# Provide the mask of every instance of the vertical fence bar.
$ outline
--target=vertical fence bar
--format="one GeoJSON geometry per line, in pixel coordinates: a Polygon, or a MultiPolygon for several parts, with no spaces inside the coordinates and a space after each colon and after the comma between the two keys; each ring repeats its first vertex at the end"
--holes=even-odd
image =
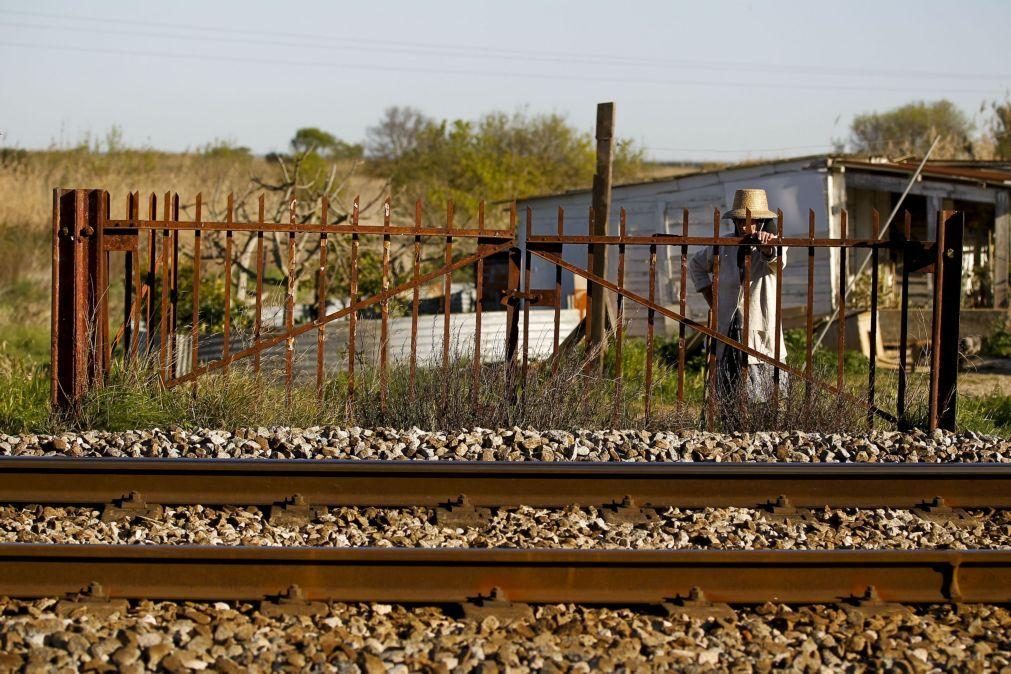
{"type": "Polygon", "coordinates": [[[475,280],[476,294],[474,343],[473,353],[471,395],[472,412],[476,414],[480,403],[479,395],[481,384],[482,354],[481,334],[484,293],[484,258],[482,249],[485,245],[483,237],[485,226],[485,203],[482,199],[479,203],[478,214],[478,258],[476,264],[475,280]]]}
{"type": "Polygon", "coordinates": [[[295,257],[296,235],[294,228],[296,217],[297,200],[293,197],[289,202],[289,215],[288,219],[289,229],[287,239],[287,260],[288,266],[285,308],[285,328],[287,332],[285,355],[285,394],[286,404],[290,406],[292,398],[292,390],[294,343],[294,338],[291,333],[294,329],[294,310],[296,275],[295,270],[295,257]]]}
{"type": "MultiPolygon", "coordinates": [[[[111,365],[112,341],[109,334],[110,326],[110,280],[109,275],[110,253],[105,251],[105,234],[106,224],[110,216],[110,194],[104,190],[99,193],[97,213],[90,220],[96,223],[92,237],[97,264],[94,270],[94,276],[88,280],[93,284],[91,293],[96,296],[91,305],[97,308],[97,314],[94,314],[100,323],[95,350],[95,364],[91,369],[91,386],[103,386],[111,365]],[[96,357],[100,354],[101,358],[96,357]]],[[[93,202],[89,198],[88,203],[89,210],[93,202]]]]}
{"type": "MultiPolygon", "coordinates": [[[[592,322],[593,318],[590,308],[593,304],[593,297],[597,290],[596,284],[587,279],[586,284],[586,302],[585,321],[584,326],[587,346],[591,351],[594,346],[590,339],[592,332],[592,322]]],[[[588,275],[592,275],[594,267],[594,258],[597,248],[594,244],[588,243],[586,251],[587,256],[586,269],[588,275]]],[[[588,236],[594,235],[594,211],[592,205],[588,210],[587,232],[588,236]]],[[[591,353],[588,360],[591,364],[595,364],[597,360],[596,356],[591,353]]]]}
{"type": "MultiPolygon", "coordinates": [[[[171,282],[170,298],[171,302],[169,328],[170,332],[171,366],[171,377],[178,377],[180,352],[177,342],[179,319],[178,307],[179,293],[179,229],[172,229],[171,282]]],[[[178,193],[172,193],[171,219],[175,224],[180,220],[180,201],[178,193]]]]}
{"type": "MultiPolygon", "coordinates": [[[[110,279],[109,275],[110,253],[105,251],[105,234],[106,224],[110,216],[110,194],[106,191],[101,191],[94,220],[97,224],[93,236],[95,254],[98,264],[94,277],[98,282],[88,280],[94,283],[92,294],[98,295],[91,304],[97,308],[97,317],[100,327],[95,350],[96,355],[101,353],[101,359],[95,358],[96,362],[91,371],[92,386],[100,386],[104,384],[111,365],[112,341],[109,334],[110,326],[110,279]]],[[[87,206],[91,207],[90,199],[87,206]]]]}
{"type": "MultiPolygon", "coordinates": [[[[560,315],[562,299],[562,266],[555,264],[555,297],[553,333],[552,364],[552,374],[557,373],[560,357],[560,315]]],[[[558,237],[564,236],[564,210],[561,206],[557,208],[557,233],[558,237]]],[[[564,250],[563,244],[559,243],[557,251],[558,255],[562,257],[564,250]]]]}
{"type": "MultiPolygon", "coordinates": [[[[316,393],[318,402],[322,403],[324,395],[326,323],[322,323],[326,313],[328,286],[327,267],[328,245],[328,233],[321,228],[320,239],[320,253],[316,292],[317,292],[317,352],[316,393]]],[[[321,204],[321,214],[320,221],[323,229],[327,226],[329,218],[329,199],[324,195],[321,204]]]]}
{"type": "Polygon", "coordinates": [[[776,365],[773,371],[773,393],[772,397],[773,403],[774,427],[779,428],[781,372],[780,365],[782,358],[782,301],[783,279],[783,248],[782,244],[784,223],[782,210],[777,208],[777,235],[776,258],[776,288],[774,326],[774,357],[776,365]]]}
{"type": "MultiPolygon", "coordinates": [[[[132,323],[135,300],[134,286],[133,282],[134,270],[137,262],[133,247],[126,251],[124,256],[125,262],[124,272],[123,341],[123,352],[124,360],[128,360],[133,355],[134,327],[132,323]]],[[[130,228],[136,231],[137,193],[128,193],[126,197],[126,217],[129,221],[130,228]]]]}
{"type": "Polygon", "coordinates": [[[657,247],[655,243],[651,243],[649,247],[649,280],[648,297],[650,304],[647,313],[646,371],[645,376],[645,419],[648,424],[652,416],[653,379],[654,355],[655,311],[653,307],[655,300],[656,276],[656,257],[657,247]]]}
{"type": "Polygon", "coordinates": [[[260,343],[262,324],[262,296],[264,269],[264,257],[263,242],[264,232],[262,228],[265,221],[265,196],[261,194],[258,199],[258,222],[260,226],[256,233],[256,289],[254,314],[253,341],[255,347],[254,356],[254,373],[260,373],[261,359],[260,343]]]}
{"type": "Polygon", "coordinates": [[[846,322],[846,295],[848,250],[845,245],[848,237],[848,212],[843,208],[840,219],[840,240],[843,245],[839,251],[840,268],[839,273],[839,308],[837,316],[837,386],[839,393],[844,392],[845,380],[844,381],[846,322]]]}
{"type": "MultiPolygon", "coordinates": [[[[618,425],[623,407],[623,349],[624,327],[624,295],[618,291],[616,299],[615,342],[615,364],[614,368],[615,386],[615,393],[613,417],[613,425],[618,425]]],[[[619,213],[619,235],[617,273],[617,286],[620,291],[624,288],[626,247],[625,240],[627,232],[627,222],[626,209],[622,207],[619,213]]]]}
{"type": "Polygon", "coordinates": [[[908,318],[909,296],[909,278],[911,258],[910,254],[911,240],[911,213],[907,210],[904,214],[903,243],[902,250],[902,278],[901,285],[902,291],[900,305],[900,325],[899,366],[897,382],[897,397],[896,404],[898,425],[901,430],[908,427],[906,416],[907,365],[908,353],[908,318]]]}
{"type": "MultiPolygon", "coordinates": [[[[523,344],[521,378],[522,402],[525,406],[529,359],[529,343],[530,301],[532,270],[532,256],[529,245],[525,245],[523,290],[525,294],[523,300],[523,344]]],[[[528,205],[525,216],[526,242],[532,235],[532,210],[528,205]]]]}
{"type": "MultiPolygon", "coordinates": [[[[202,193],[196,194],[195,217],[194,244],[193,259],[194,257],[192,300],[191,353],[190,371],[194,372],[198,366],[199,358],[199,299],[201,280],[202,205],[202,193]]],[[[195,377],[192,382],[191,389],[194,396],[197,392],[197,378],[195,377]]]]}
{"type": "Polygon", "coordinates": [[[871,260],[870,331],[869,337],[870,345],[868,376],[868,405],[867,422],[870,427],[874,427],[875,416],[873,409],[875,404],[876,371],[877,351],[878,289],[879,271],[878,267],[879,257],[880,219],[877,209],[872,209],[872,238],[874,242],[870,252],[871,260]]]}
{"type": "Polygon", "coordinates": [[[233,232],[231,228],[234,222],[234,194],[230,192],[227,197],[226,214],[226,220],[229,226],[225,233],[224,268],[224,312],[222,358],[223,362],[223,372],[227,374],[230,366],[231,354],[231,303],[233,236],[233,232]]]}
{"type": "MultiPolygon", "coordinates": [[[[519,330],[519,314],[514,299],[508,301],[506,321],[505,342],[506,385],[511,397],[513,396],[515,380],[516,353],[518,348],[519,330]]],[[[514,246],[510,249],[508,257],[506,298],[515,297],[515,292],[519,290],[522,258],[519,249],[514,246]]],[[[514,201],[510,208],[509,220],[510,224],[510,230],[515,237],[517,233],[517,208],[514,201]]]]}
{"type": "MultiPolygon", "coordinates": [[[[811,380],[813,372],[814,292],[814,273],[815,249],[813,245],[808,247],[807,268],[806,319],[805,328],[806,335],[805,344],[805,374],[807,378],[805,382],[805,404],[804,413],[806,418],[810,411],[812,402],[813,388],[811,380]]],[[[814,242],[816,230],[815,214],[813,209],[809,209],[808,228],[809,240],[814,242]]]]}
{"type": "Polygon", "coordinates": [[[109,335],[110,322],[109,293],[110,286],[109,279],[110,253],[105,251],[104,239],[106,223],[110,216],[110,197],[108,191],[102,191],[96,220],[97,224],[94,236],[99,257],[101,261],[96,271],[97,280],[96,291],[102,293],[96,304],[98,311],[97,318],[99,322],[99,328],[96,354],[101,354],[101,358],[96,360],[96,365],[92,371],[94,385],[101,385],[110,369],[111,361],[112,342],[109,335]]]}
{"type": "MultiPolygon", "coordinates": [[[[684,387],[686,352],[686,330],[685,323],[682,319],[678,324],[678,360],[677,399],[680,405],[684,403],[684,387]]],[[[683,320],[687,312],[687,293],[688,247],[685,243],[680,246],[679,308],[679,313],[683,320]]],[[[687,239],[689,232],[689,210],[684,207],[682,215],[682,238],[687,239]]]]}
{"type": "MultiPolygon", "coordinates": [[[[413,252],[413,285],[411,336],[410,364],[409,369],[409,393],[411,401],[416,400],[416,383],[417,361],[419,308],[420,300],[420,272],[421,250],[421,236],[417,232],[414,237],[413,252]]],[[[422,218],[422,201],[418,199],[415,205],[414,227],[416,232],[420,231],[422,218]]]]}
{"type": "MultiPolygon", "coordinates": [[[[742,330],[741,341],[746,349],[750,345],[750,319],[752,272],[752,259],[754,248],[750,245],[744,248],[743,289],[742,295],[743,303],[742,330]]],[[[741,410],[746,409],[747,399],[747,386],[737,386],[738,402],[741,410]]],[[[742,356],[743,363],[742,374],[744,383],[748,381],[749,374],[749,357],[745,352],[742,356]]],[[[746,231],[752,231],[752,217],[750,209],[745,210],[746,231]]],[[[742,273],[739,268],[736,273],[742,273]]],[[[737,248],[739,253],[743,249],[737,248]]]]}
{"type": "Polygon", "coordinates": [[[935,296],[932,337],[931,418],[930,431],[939,428],[951,431],[956,430],[957,414],[957,383],[959,356],[959,318],[962,293],[961,280],[964,216],[953,211],[943,211],[938,214],[937,239],[937,267],[935,271],[935,296]]]}
{"type": "MultiPolygon", "coordinates": [[[[73,245],[67,246],[67,254],[61,257],[61,245],[63,241],[71,242],[77,240],[76,233],[71,240],[71,226],[60,222],[63,215],[61,207],[61,190],[55,187],[52,194],[51,235],[52,254],[51,287],[50,403],[53,408],[62,408],[71,396],[67,396],[68,391],[61,391],[60,374],[72,363],[61,362],[62,350],[67,342],[72,348],[67,350],[71,362],[76,335],[68,334],[64,331],[65,318],[61,319],[60,308],[65,292],[69,298],[74,296],[65,285],[61,286],[61,277],[65,274],[72,277],[76,264],[76,252],[73,245]]],[[[76,377],[69,377],[71,381],[76,377]]],[[[76,308],[71,304],[72,309],[76,308]]]]}
{"type": "Polygon", "coordinates": [[[351,309],[349,316],[348,363],[348,373],[347,392],[349,409],[353,410],[355,391],[355,362],[357,317],[358,287],[359,221],[359,196],[356,195],[353,202],[352,219],[353,228],[350,255],[350,276],[349,305],[351,309]]]}
{"type": "MultiPolygon", "coordinates": [[[[708,349],[708,384],[709,394],[707,398],[707,430],[712,431],[714,427],[718,392],[717,385],[717,360],[716,355],[717,343],[715,339],[710,338],[708,349]]],[[[719,331],[718,311],[719,291],[720,253],[720,245],[713,245],[712,272],[713,278],[711,287],[712,299],[710,310],[710,328],[714,333],[719,331]]],[[[720,219],[719,209],[714,209],[713,218],[713,239],[719,239],[720,219]]]]}
{"type": "Polygon", "coordinates": [[[382,275],[381,288],[384,298],[380,303],[381,314],[380,357],[380,404],[381,412],[385,415],[387,410],[388,382],[389,300],[385,295],[390,288],[390,247],[391,241],[390,232],[391,206],[390,199],[388,196],[384,203],[382,263],[381,270],[382,275]]]}
{"type": "MultiPolygon", "coordinates": [[[[152,347],[153,294],[155,290],[155,283],[157,262],[156,233],[154,229],[149,229],[147,233],[147,244],[148,256],[147,273],[145,279],[145,353],[151,355],[152,347]]],[[[152,192],[149,196],[148,220],[157,221],[157,195],[152,192]]]]}
{"type": "MultiPolygon", "coordinates": [[[[941,405],[939,381],[941,367],[942,341],[942,332],[941,319],[944,314],[943,302],[946,298],[942,292],[945,281],[944,274],[945,231],[948,212],[938,211],[936,215],[935,240],[935,253],[933,286],[933,311],[931,331],[930,370],[928,409],[928,426],[931,431],[937,429],[941,405]]],[[[955,358],[957,363],[957,352],[955,358]]]]}
{"type": "MultiPolygon", "coordinates": [[[[452,277],[451,272],[447,272],[444,276],[443,317],[443,332],[442,366],[448,375],[450,353],[451,309],[452,277]]],[[[444,263],[447,268],[452,265],[453,238],[451,233],[453,229],[455,210],[453,201],[448,201],[447,208],[445,246],[445,254],[444,263]]],[[[444,379],[444,389],[448,391],[448,381],[444,379]]]]}
{"type": "MultiPolygon", "coordinates": [[[[161,293],[161,308],[159,316],[160,328],[159,358],[161,375],[163,385],[167,385],[172,375],[171,363],[172,350],[169,340],[169,291],[171,284],[171,237],[169,228],[164,228],[162,232],[162,244],[161,248],[162,266],[161,293]]],[[[171,214],[170,208],[171,194],[166,192],[163,203],[163,219],[166,223],[170,220],[171,214]]]]}
{"type": "Polygon", "coordinates": [[[132,284],[133,288],[133,299],[130,305],[130,321],[132,325],[132,337],[129,350],[124,349],[124,354],[129,351],[130,360],[136,360],[139,349],[142,295],[140,240],[140,232],[137,224],[140,219],[140,191],[135,191],[133,201],[133,208],[132,227],[135,231],[133,237],[129,254],[132,258],[133,264],[132,284]]]}

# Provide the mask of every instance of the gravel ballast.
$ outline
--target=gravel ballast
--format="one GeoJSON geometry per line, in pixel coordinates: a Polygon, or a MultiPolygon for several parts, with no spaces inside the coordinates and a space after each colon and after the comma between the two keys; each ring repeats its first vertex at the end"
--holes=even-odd
{"type": "Polygon", "coordinates": [[[744,508],[668,509],[646,523],[608,522],[596,508],[537,509],[525,507],[495,512],[486,526],[459,528],[438,525],[434,509],[331,508],[305,524],[272,524],[258,508],[186,506],[166,507],[160,519],[137,517],[128,522],[101,522],[99,510],[77,507],[27,507],[5,506],[0,507],[0,542],[15,543],[256,545],[261,546],[339,546],[579,548],[592,549],[816,549],[1011,548],[1011,510],[968,511],[971,521],[925,520],[912,510],[858,509],[812,511],[809,520],[772,518],[763,511],[744,508]]]}
{"type": "Polygon", "coordinates": [[[858,434],[827,434],[800,432],[718,433],[585,430],[576,432],[521,429],[473,429],[450,433],[413,430],[320,427],[307,429],[267,428],[244,429],[233,432],[209,429],[187,430],[180,429],[116,432],[89,431],[81,434],[0,436],[0,455],[30,456],[59,455],[82,457],[104,457],[411,460],[527,461],[625,461],[648,462],[685,461],[745,462],[1011,462],[1011,440],[969,433],[875,431],[858,434]]]}
{"type": "Polygon", "coordinates": [[[558,605],[534,607],[534,617],[504,624],[492,615],[479,622],[455,617],[433,607],[411,608],[382,604],[335,604],[319,617],[267,617],[248,604],[139,602],[123,614],[99,617],[80,609],[63,618],[54,610],[56,599],[17,601],[0,599],[0,672],[99,671],[196,671],[241,672],[298,671],[351,672],[464,672],[715,671],[893,671],[897,672],[960,671],[1007,671],[1011,660],[1011,614],[1004,608],[989,606],[931,606],[892,615],[863,616],[834,606],[791,607],[767,605],[737,610],[734,618],[669,617],[631,610],[558,605]]]}

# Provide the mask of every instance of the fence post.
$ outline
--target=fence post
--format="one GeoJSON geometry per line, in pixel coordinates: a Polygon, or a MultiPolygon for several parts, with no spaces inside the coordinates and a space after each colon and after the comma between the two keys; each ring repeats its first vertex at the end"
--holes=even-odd
{"type": "Polygon", "coordinates": [[[505,373],[507,389],[514,403],[516,383],[516,364],[519,339],[519,324],[520,312],[516,295],[520,292],[522,251],[517,247],[511,247],[508,252],[508,265],[507,286],[504,295],[507,300],[507,308],[505,332],[505,373]]]}
{"type": "Polygon", "coordinates": [[[962,252],[964,215],[953,211],[943,211],[938,213],[936,257],[934,283],[934,296],[929,407],[929,430],[940,428],[951,431],[956,430],[957,379],[959,352],[959,319],[961,298],[962,252]]]}
{"type": "MultiPolygon", "coordinates": [[[[596,142],[596,172],[593,178],[592,193],[592,207],[593,211],[592,230],[588,233],[593,236],[607,236],[609,228],[608,223],[610,210],[615,118],[614,102],[598,103],[595,134],[596,142]]],[[[592,281],[587,281],[589,304],[587,308],[587,341],[588,351],[592,356],[592,367],[598,372],[603,362],[603,349],[606,345],[605,316],[606,290],[592,281]]],[[[607,246],[591,244],[593,262],[591,272],[602,279],[607,276],[607,246]]]]}
{"type": "Polygon", "coordinates": [[[51,402],[55,410],[68,411],[73,409],[90,388],[101,385],[105,372],[106,331],[101,329],[102,321],[108,322],[106,297],[107,285],[104,245],[105,192],[92,189],[55,189],[53,199],[53,257],[51,337],[51,402]]]}

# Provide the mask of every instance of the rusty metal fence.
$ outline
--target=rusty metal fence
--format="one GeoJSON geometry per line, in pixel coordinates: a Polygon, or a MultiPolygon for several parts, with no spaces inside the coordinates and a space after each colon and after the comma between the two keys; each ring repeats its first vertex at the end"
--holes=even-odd
{"type": "MultiPolygon", "coordinates": [[[[850,238],[844,211],[838,238],[817,237],[812,212],[807,237],[784,237],[781,211],[774,246],[807,253],[807,291],[803,322],[806,339],[804,366],[787,363],[778,345],[770,355],[748,343],[749,302],[743,302],[744,341],[734,340],[717,330],[716,305],[707,322],[691,319],[687,310],[688,247],[712,247],[715,262],[712,271],[713,296],[718,299],[720,248],[754,247],[753,238],[720,235],[720,211],[713,212],[713,236],[690,236],[687,209],[680,234],[628,235],[623,209],[617,235],[592,236],[593,211],[589,213],[586,234],[566,232],[561,208],[556,234],[534,234],[528,209],[522,250],[519,246],[516,207],[511,207],[509,229],[486,229],[482,203],[475,228],[456,228],[450,203],[443,228],[422,226],[421,204],[417,204],[412,225],[392,225],[389,201],[385,201],[382,225],[360,224],[357,197],[347,222],[332,224],[324,201],[317,223],[296,223],[294,202],[290,203],[288,223],[265,223],[262,196],[256,222],[236,222],[230,195],[224,221],[204,220],[201,196],[197,196],[192,220],[181,220],[178,195],[151,196],[143,218],[139,193],[127,195],[125,219],[110,218],[110,195],[104,190],[56,189],[53,200],[52,403],[56,409],[72,409],[90,388],[101,385],[111,367],[114,352],[129,360],[143,352],[156,361],[163,386],[195,385],[198,379],[244,360],[258,373],[264,354],[282,352],[286,397],[292,397],[295,338],[316,331],[316,392],[322,398],[327,370],[326,328],[341,319],[347,320],[347,395],[355,398],[356,326],[360,312],[379,309],[380,339],[378,362],[381,404],[387,403],[389,301],[400,294],[411,293],[410,391],[417,375],[420,290],[424,285],[442,282],[442,364],[450,360],[451,283],[454,271],[475,266],[476,289],[473,372],[475,384],[481,375],[482,306],[486,300],[506,304],[502,356],[521,387],[532,365],[530,351],[531,308],[554,310],[550,362],[556,362],[573,341],[561,333],[563,274],[585,279],[589,302],[607,292],[616,298],[610,324],[613,341],[613,372],[607,373],[619,392],[626,381],[623,369],[626,317],[630,304],[646,311],[646,342],[642,413],[648,418],[653,412],[655,321],[658,316],[677,322],[676,403],[684,405],[687,345],[690,330],[773,367],[773,407],[779,404],[781,372],[804,385],[805,400],[820,390],[867,410],[868,420],[882,419],[901,428],[910,425],[907,406],[909,274],[933,274],[933,312],[929,346],[929,393],[926,426],[955,429],[962,230],[958,213],[939,212],[934,242],[913,239],[908,214],[899,236],[882,237],[875,212],[869,239],[850,238]],[[815,375],[814,252],[819,248],[868,251],[870,263],[870,345],[877,343],[878,271],[883,252],[901,263],[898,383],[893,407],[885,408],[877,400],[877,353],[871,348],[865,397],[848,391],[844,377],[845,319],[836,320],[837,373],[833,381],[815,375]],[[281,237],[291,270],[298,237],[318,237],[320,243],[315,281],[315,316],[296,324],[294,274],[287,274],[281,329],[263,330],[264,234],[281,237]],[[202,237],[223,232],[224,308],[220,357],[208,358],[200,353],[202,237]],[[236,237],[255,246],[252,330],[245,342],[236,343],[233,332],[232,270],[236,237]],[[364,298],[359,291],[359,247],[363,237],[381,242],[381,290],[364,298]],[[657,300],[657,253],[667,247],[680,262],[677,302],[666,306],[657,300]],[[350,275],[347,289],[327,288],[328,237],[346,237],[350,275]],[[634,246],[648,248],[648,289],[645,294],[626,285],[626,251],[634,246]],[[123,254],[122,322],[114,333],[110,320],[112,254],[123,254]],[[391,282],[391,240],[404,240],[411,255],[411,278],[394,286],[391,282]],[[190,307],[180,306],[180,233],[191,236],[190,307]],[[506,260],[506,280],[486,298],[484,265],[491,258],[506,260]],[[531,288],[534,259],[554,267],[554,288],[531,288]],[[445,249],[439,267],[422,271],[421,246],[436,241],[445,249]],[[616,275],[594,274],[594,258],[615,251],[616,275]],[[566,247],[586,248],[585,268],[565,258],[566,247]],[[327,299],[346,289],[347,301],[342,308],[328,310],[327,299]],[[473,242],[465,254],[454,255],[453,240],[473,242]],[[190,325],[179,326],[185,311],[190,325]]],[[[706,418],[711,427],[715,418],[717,371],[714,349],[707,350],[706,418]]],[[[846,255],[840,255],[837,314],[846,317],[847,283],[846,255]]],[[[777,284],[773,332],[782,330],[782,283],[777,284]]],[[[741,284],[751,289],[750,256],[745,255],[741,284]]],[[[588,312],[579,333],[590,336],[593,332],[588,312]]],[[[782,255],[776,255],[776,276],[782,280],[782,255]]]]}
{"type": "MultiPolygon", "coordinates": [[[[420,290],[426,284],[443,281],[442,359],[445,364],[450,357],[451,281],[453,272],[474,265],[478,268],[474,344],[480,354],[483,289],[481,269],[486,259],[514,248],[514,230],[485,229],[482,206],[477,229],[455,228],[450,204],[444,228],[423,227],[419,203],[412,226],[392,226],[389,201],[386,201],[382,226],[360,224],[357,197],[347,224],[330,224],[325,200],[317,224],[295,223],[295,202],[289,203],[289,222],[282,224],[264,222],[264,197],[259,198],[259,218],[254,222],[235,222],[231,195],[225,221],[204,220],[202,197],[196,196],[194,220],[181,220],[178,194],[165,194],[160,218],[155,194],[149,197],[147,218],[140,217],[140,195],[128,194],[125,219],[110,219],[109,193],[99,190],[55,190],[53,208],[52,401],[56,408],[73,408],[89,388],[101,384],[111,365],[114,351],[134,360],[142,348],[155,358],[163,386],[195,385],[200,376],[226,371],[238,361],[247,361],[258,374],[265,354],[283,350],[285,391],[290,401],[294,377],[295,338],[316,331],[316,394],[322,398],[327,367],[326,330],[333,322],[346,318],[349,332],[346,359],[348,397],[354,398],[356,379],[356,328],[360,311],[379,309],[381,327],[379,357],[381,404],[385,405],[387,393],[387,349],[390,299],[411,291],[410,389],[413,393],[417,367],[420,290]],[[224,232],[223,275],[225,279],[220,357],[209,359],[200,355],[202,238],[216,232],[224,232]],[[255,285],[251,334],[241,347],[235,348],[231,286],[234,241],[237,236],[255,237],[255,285]],[[265,263],[264,234],[282,235],[288,264],[282,329],[263,330],[265,263]],[[294,257],[297,237],[319,237],[320,246],[315,280],[316,314],[311,321],[296,323],[294,257]],[[350,279],[345,306],[328,312],[328,237],[348,237],[350,279]],[[364,298],[359,291],[359,249],[363,237],[381,240],[382,290],[364,298]],[[110,254],[123,254],[123,319],[118,331],[110,335],[110,254]],[[411,278],[391,287],[391,240],[407,238],[413,257],[411,278]],[[192,258],[190,307],[180,306],[180,233],[190,233],[188,258],[192,258]],[[440,240],[445,251],[441,266],[423,272],[421,261],[423,241],[440,240]],[[474,240],[473,252],[455,257],[453,240],[474,240]],[[189,312],[189,328],[181,331],[180,318],[189,312]],[[140,338],[142,325],[148,334],[143,347],[140,338]]],[[[517,306],[507,306],[504,354],[511,360],[517,351],[517,306]]],[[[511,253],[508,281],[516,289],[519,283],[519,256],[511,253]]]]}
{"type": "MultiPolygon", "coordinates": [[[[558,208],[557,233],[551,235],[533,234],[531,212],[527,211],[524,278],[529,286],[531,258],[539,258],[555,268],[555,299],[560,298],[563,272],[585,279],[589,304],[595,293],[611,292],[615,295],[613,378],[621,387],[627,304],[631,303],[646,310],[644,415],[651,415],[655,364],[655,319],[660,316],[677,322],[676,398],[679,405],[685,402],[687,334],[690,329],[708,338],[705,405],[705,422],[711,430],[717,417],[716,406],[719,399],[715,342],[774,368],[770,407],[778,410],[782,372],[804,383],[804,402],[808,406],[815,391],[826,392],[838,400],[866,409],[870,425],[878,417],[902,429],[911,425],[907,403],[910,341],[908,335],[911,273],[933,274],[933,314],[929,346],[929,387],[926,426],[955,429],[959,348],[958,326],[961,290],[962,227],[960,214],[950,210],[938,213],[935,241],[921,241],[912,237],[910,213],[905,214],[902,230],[897,237],[882,238],[878,212],[873,212],[870,238],[859,239],[848,236],[848,214],[842,210],[839,237],[816,237],[815,213],[809,212],[808,237],[785,237],[782,211],[778,212],[775,265],[776,278],[783,280],[783,249],[806,252],[806,300],[804,310],[805,357],[803,367],[791,366],[780,352],[780,339],[776,339],[773,354],[764,353],[748,342],[751,302],[738,300],[743,314],[743,342],[731,338],[717,329],[721,247],[754,249],[756,242],[752,237],[720,235],[720,210],[713,210],[713,236],[690,236],[688,208],[683,211],[681,234],[627,235],[626,212],[621,208],[618,235],[592,236],[594,212],[590,209],[586,234],[566,233],[564,209],[558,208]],[[847,254],[840,255],[836,328],[836,375],[833,381],[817,377],[813,359],[816,343],[814,302],[816,249],[868,250],[870,271],[870,352],[865,397],[857,397],[847,390],[845,369],[847,294],[847,254]],[[883,252],[901,261],[900,316],[896,397],[893,409],[885,409],[877,402],[878,274],[883,252]],[[689,247],[713,247],[712,288],[713,302],[707,323],[690,318],[687,311],[689,247]],[[671,307],[657,302],[657,250],[672,247],[679,262],[678,301],[671,307]],[[625,285],[626,251],[632,247],[648,247],[648,288],[645,295],[625,285]],[[609,278],[594,273],[594,259],[611,249],[616,249],[617,265],[616,276],[609,278]],[[563,257],[565,247],[586,247],[586,264],[583,268],[563,257]]],[[[773,334],[779,336],[783,321],[783,282],[776,283],[773,334]]],[[[751,296],[751,255],[744,255],[741,281],[745,297],[751,296]]],[[[529,311],[529,302],[524,307],[524,319],[529,311]]],[[[555,304],[556,324],[560,306],[555,304]]]]}

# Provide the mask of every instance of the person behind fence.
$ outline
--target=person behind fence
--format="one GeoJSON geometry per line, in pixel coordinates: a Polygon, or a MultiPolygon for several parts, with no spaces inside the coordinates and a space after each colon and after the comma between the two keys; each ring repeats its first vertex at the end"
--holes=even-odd
{"type": "MultiPolygon", "coordinates": [[[[775,339],[780,341],[780,361],[785,361],[787,354],[782,329],[775,335],[775,317],[777,286],[776,266],[777,248],[774,244],[777,231],[777,215],[769,210],[766,193],[761,189],[740,189],[735,192],[732,209],[722,217],[733,221],[736,236],[743,236],[755,242],[751,246],[720,246],[717,331],[737,342],[742,342],[746,255],[751,257],[748,333],[747,346],[771,358],[775,356],[775,339]],[[751,214],[750,227],[745,216],[749,209],[751,214]]],[[[764,403],[771,399],[775,368],[771,364],[711,338],[709,348],[715,351],[717,366],[717,391],[721,419],[725,426],[740,418],[741,406],[750,403],[764,403]]],[[[703,295],[711,311],[713,304],[713,246],[707,246],[691,257],[689,268],[696,291],[703,295]]],[[[785,387],[787,380],[786,372],[780,372],[780,384],[785,387]]],[[[781,253],[784,267],[787,249],[783,247],[781,253]]]]}

